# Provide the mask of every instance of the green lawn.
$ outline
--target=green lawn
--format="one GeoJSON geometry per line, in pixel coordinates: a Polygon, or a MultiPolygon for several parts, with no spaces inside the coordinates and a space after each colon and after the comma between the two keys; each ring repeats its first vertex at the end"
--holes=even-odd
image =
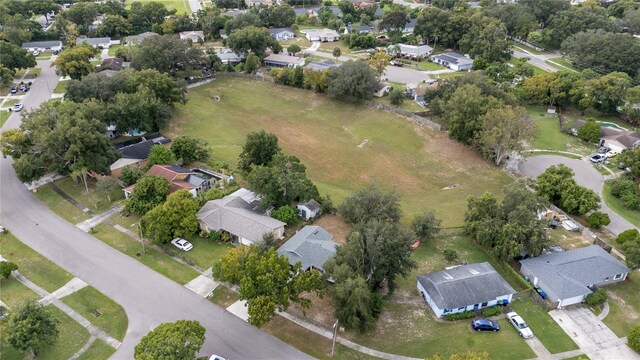
{"type": "Polygon", "coordinates": [[[118,188],[111,193],[111,203],[104,193],[95,190],[95,181],[91,179],[88,179],[88,186],[89,192],[87,193],[84,183],[80,180],[76,183],[72,178],[68,177],[55,182],[56,185],[72,198],[79,202],[84,206],[97,213],[104,212],[113,206],[116,201],[124,199],[124,194],[122,189],[118,188]]]}
{"type": "Polygon", "coordinates": [[[0,278],[0,299],[10,308],[9,312],[14,308],[21,305],[28,300],[36,300],[40,299],[40,296],[34,292],[14,278],[12,277],[8,279],[0,278]]]}
{"type": "Polygon", "coordinates": [[[35,78],[41,73],[42,69],[38,67],[34,67],[34,68],[25,69],[21,69],[17,71],[14,77],[18,80],[22,78],[25,74],[28,70],[28,72],[24,78],[25,79],[31,79],[35,78]]]}
{"type": "Polygon", "coordinates": [[[219,260],[221,256],[227,252],[233,246],[217,242],[211,240],[202,238],[197,236],[188,239],[193,245],[193,249],[187,252],[185,252],[176,248],[170,244],[163,245],[163,247],[168,253],[183,259],[192,264],[196,265],[202,269],[206,269],[212,266],[215,261],[219,260]]]}
{"type": "Polygon", "coordinates": [[[81,355],[77,360],[105,360],[109,358],[116,350],[110,346],[100,339],[96,339],[86,352],[81,355]]]}
{"type": "Polygon", "coordinates": [[[3,107],[7,108],[14,107],[12,106],[20,102],[20,100],[18,99],[10,99],[8,100],[7,100],[3,106],[3,107]]]}
{"type": "Polygon", "coordinates": [[[55,213],[69,222],[75,224],[92,217],[69,202],[49,187],[45,185],[37,189],[35,196],[55,213]]]}
{"type": "Polygon", "coordinates": [[[468,73],[464,71],[454,71],[456,72],[445,73],[434,75],[432,75],[433,78],[438,79],[446,79],[463,76],[468,73]]]}
{"type": "Polygon", "coordinates": [[[128,321],[127,315],[122,307],[93,287],[88,286],[62,299],[63,302],[71,307],[91,322],[115,338],[122,340],[124,337],[127,329],[128,321]],[[96,311],[100,314],[98,317],[96,311]]]}
{"type": "Polygon", "coordinates": [[[511,181],[504,173],[487,162],[473,150],[451,139],[444,133],[417,127],[409,120],[386,112],[373,110],[363,105],[354,105],[330,101],[325,95],[269,83],[233,78],[219,77],[214,83],[189,91],[187,105],[179,105],[173,119],[162,132],[170,136],[188,135],[210,141],[215,160],[223,161],[235,166],[248,132],[263,129],[275,133],[279,138],[279,144],[287,154],[296,155],[306,165],[308,174],[323,195],[330,195],[337,205],[348,195],[372,182],[385,189],[395,188],[400,194],[405,221],[427,209],[435,210],[446,226],[462,226],[467,196],[476,196],[488,191],[498,194],[505,185],[511,181]],[[450,191],[444,188],[454,184],[460,185],[450,191]],[[214,95],[221,95],[221,101],[212,101],[214,95]],[[369,141],[362,147],[358,147],[365,139],[369,141]]]}
{"type": "Polygon", "coordinates": [[[0,110],[0,127],[2,127],[7,120],[11,114],[11,112],[3,110],[0,110]]]}
{"type": "Polygon", "coordinates": [[[419,65],[420,70],[427,70],[429,71],[440,70],[447,69],[438,64],[431,61],[426,60],[418,62],[418,67],[419,65]]]}
{"type": "Polygon", "coordinates": [[[64,93],[66,92],[68,84],[70,83],[70,80],[65,80],[67,81],[62,81],[58,82],[58,83],[54,89],[53,93],[59,94],[64,93]]]}
{"type": "Polygon", "coordinates": [[[611,193],[611,188],[612,186],[610,182],[605,182],[603,190],[603,199],[606,205],[610,207],[614,211],[618,214],[637,227],[640,227],[640,214],[636,211],[629,209],[622,204],[619,198],[614,197],[611,193]]]}
{"type": "Polygon", "coordinates": [[[49,60],[51,57],[53,52],[50,50],[44,50],[46,51],[42,51],[36,58],[36,60],[49,60]]]}
{"type": "MultiPolygon", "coordinates": [[[[38,360],[44,359],[45,360],[52,359],[50,360],[68,359],[82,347],[87,341],[90,335],[88,331],[70,317],[60,310],[51,305],[46,307],[56,318],[60,321],[58,325],[59,333],[57,341],[53,346],[41,349],[37,357],[38,360]]],[[[24,354],[18,352],[11,348],[5,341],[5,337],[0,337],[0,352],[3,360],[21,360],[25,358],[24,354]]],[[[0,333],[4,333],[3,329],[7,322],[0,322],[0,333]]]]}
{"type": "Polygon", "coordinates": [[[609,295],[608,300],[610,307],[610,311],[607,317],[602,321],[619,337],[627,336],[630,331],[640,323],[640,274],[636,271],[629,274],[625,282],[619,283],[605,287],[609,295]]]}
{"type": "Polygon", "coordinates": [[[148,2],[152,1],[160,3],[164,5],[168,10],[177,9],[176,14],[192,13],[189,7],[188,1],[178,0],[127,0],[125,6],[126,9],[130,9],[131,3],[136,2],[148,2]]]}
{"type": "Polygon", "coordinates": [[[332,53],[335,48],[338,47],[340,48],[343,56],[348,56],[348,54],[350,54],[352,50],[342,41],[336,41],[334,42],[322,42],[320,45],[320,50],[325,52],[332,53]]]}
{"type": "Polygon", "coordinates": [[[579,355],[577,356],[563,359],[566,360],[590,360],[590,358],[586,355],[579,355]]]}
{"type": "Polygon", "coordinates": [[[545,60],[545,63],[561,71],[578,71],[575,67],[564,58],[552,58],[554,59],[545,60]]]}
{"type": "Polygon", "coordinates": [[[150,268],[167,277],[181,284],[185,284],[200,275],[199,273],[189,267],[178,262],[167,255],[146,247],[146,252],[142,254],[142,244],[110,226],[103,223],[94,228],[95,232],[93,235],[115,249],[136,259],[150,268]],[[142,256],[136,256],[139,252],[142,256]]]}
{"type": "Polygon", "coordinates": [[[514,311],[523,317],[530,327],[535,335],[552,354],[578,349],[578,347],[574,342],[553,319],[549,314],[544,311],[529,297],[524,299],[515,301],[511,305],[514,311]]]}
{"type": "Polygon", "coordinates": [[[548,151],[538,151],[534,152],[528,151],[523,152],[522,155],[526,157],[545,155],[550,155],[561,156],[570,158],[575,159],[581,159],[582,157],[583,156],[573,155],[574,154],[561,153],[557,151],[550,150],[548,151]]]}
{"type": "Polygon", "coordinates": [[[239,300],[239,295],[235,292],[231,290],[224,286],[221,285],[215,288],[208,300],[224,308],[226,308],[232,304],[239,300]]]}
{"type": "Polygon", "coordinates": [[[578,138],[561,131],[560,123],[557,115],[547,114],[545,108],[540,106],[528,106],[527,108],[529,117],[534,121],[537,127],[537,132],[534,140],[533,147],[537,149],[552,150],[557,150],[571,152],[583,155],[587,155],[594,151],[596,145],[590,145],[578,138]]]}
{"type": "Polygon", "coordinates": [[[116,54],[116,52],[118,49],[123,47],[123,45],[111,45],[108,50],[108,55],[114,57],[116,54]]]}
{"type": "Polygon", "coordinates": [[[386,304],[377,329],[372,333],[360,335],[355,335],[353,340],[357,343],[390,353],[422,358],[439,353],[446,359],[453,353],[463,353],[468,351],[481,352],[488,352],[491,359],[527,359],[535,357],[534,353],[524,342],[505,318],[498,321],[502,330],[498,332],[476,332],[471,329],[469,320],[464,320],[451,322],[434,320],[431,310],[427,305],[419,308],[413,306],[394,304],[386,304]],[[407,323],[405,319],[412,319],[411,323],[407,323]]]}
{"type": "Polygon", "coordinates": [[[53,292],[65,284],[73,278],[73,275],[67,272],[49,260],[18,240],[15,236],[10,234],[0,234],[0,254],[8,260],[17,264],[19,268],[18,271],[38,285],[49,292],[53,292]]]}

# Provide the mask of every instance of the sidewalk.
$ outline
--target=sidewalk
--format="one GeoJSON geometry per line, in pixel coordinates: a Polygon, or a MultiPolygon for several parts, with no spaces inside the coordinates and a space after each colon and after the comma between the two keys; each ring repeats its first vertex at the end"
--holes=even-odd
{"type": "Polygon", "coordinates": [[[108,219],[112,215],[122,210],[124,206],[121,204],[113,207],[106,211],[91,218],[76,224],[76,228],[77,227],[86,232],[108,219]]]}

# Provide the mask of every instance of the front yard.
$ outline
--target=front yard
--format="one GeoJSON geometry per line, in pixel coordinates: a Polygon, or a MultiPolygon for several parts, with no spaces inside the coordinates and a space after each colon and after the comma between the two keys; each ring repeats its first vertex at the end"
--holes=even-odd
{"type": "Polygon", "coordinates": [[[248,132],[263,129],[276,134],[285,153],[298,156],[307,168],[307,173],[317,186],[323,196],[330,195],[336,205],[351,193],[373,182],[385,189],[394,189],[399,192],[405,221],[428,209],[433,209],[444,222],[443,226],[462,226],[467,197],[489,191],[499,196],[503,187],[511,181],[507,175],[484,160],[473,150],[451,139],[444,133],[423,128],[402,117],[363,106],[330,101],[325,95],[269,83],[234,78],[220,77],[212,83],[189,91],[187,105],[179,105],[174,118],[162,132],[172,137],[188,135],[209,141],[216,161],[223,161],[235,166],[248,132]],[[221,97],[220,101],[211,100],[217,95],[221,97]],[[367,140],[366,145],[357,146],[367,140]]]}
{"type": "MultiPolygon", "coordinates": [[[[511,306],[527,323],[534,334],[552,354],[579,349],[575,343],[553,319],[549,314],[544,311],[529,297],[524,299],[515,301],[511,306]]],[[[510,329],[513,326],[509,325],[510,329]]]]}
{"type": "Polygon", "coordinates": [[[70,80],[66,80],[64,81],[60,81],[56,86],[53,91],[54,94],[61,94],[65,93],[70,82],[70,80]]]}
{"type": "Polygon", "coordinates": [[[607,317],[603,321],[617,336],[622,337],[627,336],[632,329],[640,324],[640,274],[636,271],[630,273],[624,282],[611,285],[604,288],[608,294],[608,302],[610,306],[610,311],[607,317]]]}
{"type": "Polygon", "coordinates": [[[67,177],[55,182],[56,185],[68,195],[75,200],[81,203],[85,207],[96,213],[100,213],[105,211],[112,207],[117,201],[124,199],[124,192],[119,188],[111,192],[109,201],[108,197],[104,193],[97,191],[95,186],[96,182],[92,179],[88,179],[88,193],[82,180],[75,181],[69,177],[67,177]]]}
{"type": "Polygon", "coordinates": [[[69,202],[56,192],[49,186],[45,185],[38,188],[35,195],[42,203],[59,216],[72,224],[76,224],[90,218],[91,216],[69,202]]]}
{"type": "Polygon", "coordinates": [[[71,307],[83,316],[115,338],[119,340],[123,340],[128,326],[128,318],[123,308],[118,304],[91,286],[88,286],[62,299],[63,302],[71,307]]]}

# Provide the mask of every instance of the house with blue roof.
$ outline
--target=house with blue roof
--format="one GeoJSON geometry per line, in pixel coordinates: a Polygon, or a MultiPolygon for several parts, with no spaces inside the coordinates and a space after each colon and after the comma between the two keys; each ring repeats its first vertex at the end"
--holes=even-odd
{"type": "Polygon", "coordinates": [[[305,226],[299,231],[277,250],[278,254],[286,256],[292,266],[299,262],[302,264],[302,270],[306,271],[312,269],[323,271],[323,266],[325,262],[336,254],[336,247],[339,245],[333,240],[333,236],[328,232],[319,226],[305,226]]]}

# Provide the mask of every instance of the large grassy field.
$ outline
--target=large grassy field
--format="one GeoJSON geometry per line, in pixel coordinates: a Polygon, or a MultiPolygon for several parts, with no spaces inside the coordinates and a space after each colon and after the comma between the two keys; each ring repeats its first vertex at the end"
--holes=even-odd
{"type": "Polygon", "coordinates": [[[575,343],[553,319],[549,314],[545,312],[529,297],[524,299],[515,301],[511,306],[516,312],[524,318],[537,338],[539,339],[552,354],[578,349],[578,347],[575,343]]]}
{"type": "Polygon", "coordinates": [[[550,150],[557,150],[571,152],[583,155],[586,155],[595,150],[595,146],[590,146],[580,139],[563,132],[561,129],[559,120],[557,115],[547,114],[545,108],[541,106],[527,106],[528,116],[534,121],[537,127],[537,132],[532,146],[537,149],[550,150]]]}
{"type": "Polygon", "coordinates": [[[88,286],[62,299],[63,302],[71,307],[95,325],[104,330],[110,335],[122,341],[126,332],[128,324],[128,318],[123,308],[118,304],[91,286],[88,286]]]}
{"type": "Polygon", "coordinates": [[[155,2],[162,3],[168,10],[176,9],[176,14],[192,13],[189,7],[188,0],[130,0],[126,0],[125,7],[127,9],[131,8],[131,3],[136,2],[149,2],[153,1],[155,2]]]}
{"type": "Polygon", "coordinates": [[[0,255],[9,261],[16,263],[19,267],[18,271],[35,283],[47,291],[52,292],[64,285],[73,278],[73,276],[49,260],[18,240],[15,236],[10,234],[0,234],[0,255]]]}
{"type": "Polygon", "coordinates": [[[211,84],[189,91],[187,104],[179,107],[174,118],[164,132],[171,136],[188,135],[208,141],[212,148],[214,158],[235,165],[248,132],[262,129],[277,134],[281,146],[286,153],[299,157],[306,166],[308,174],[324,195],[330,195],[335,203],[340,203],[344,197],[370,183],[374,183],[386,189],[395,189],[401,194],[405,220],[427,209],[434,209],[443,220],[445,227],[462,225],[467,197],[488,191],[498,194],[510,180],[504,173],[492,166],[469,148],[449,139],[446,134],[419,127],[404,118],[365,107],[331,101],[324,95],[282,86],[242,79],[220,77],[211,84]],[[443,188],[456,184],[460,185],[448,191],[443,188]],[[213,99],[214,95],[222,96],[220,102],[213,99]],[[364,146],[357,146],[367,140],[364,146]]]}

